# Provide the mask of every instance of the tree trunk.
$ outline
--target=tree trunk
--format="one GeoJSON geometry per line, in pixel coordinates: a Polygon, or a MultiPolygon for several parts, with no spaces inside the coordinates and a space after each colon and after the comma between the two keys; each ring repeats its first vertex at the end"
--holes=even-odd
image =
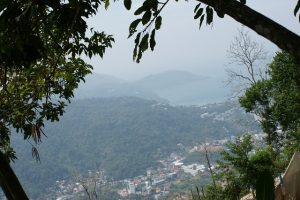
{"type": "Polygon", "coordinates": [[[2,152],[0,150],[0,181],[1,187],[6,196],[8,200],[28,200],[28,198],[21,185],[17,177],[10,166],[6,158],[2,152]]]}
{"type": "Polygon", "coordinates": [[[220,11],[228,15],[237,21],[251,29],[275,44],[281,49],[286,51],[293,56],[294,56],[298,63],[300,63],[300,37],[296,34],[279,24],[265,16],[259,13],[247,6],[243,4],[236,0],[196,0],[212,7],[216,10],[220,11]]]}

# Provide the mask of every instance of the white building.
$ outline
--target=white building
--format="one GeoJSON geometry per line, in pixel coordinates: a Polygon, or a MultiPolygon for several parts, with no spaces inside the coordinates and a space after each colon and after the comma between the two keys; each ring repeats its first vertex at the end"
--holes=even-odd
{"type": "Polygon", "coordinates": [[[200,164],[193,164],[189,165],[183,165],[182,168],[186,174],[187,173],[188,173],[192,175],[193,176],[197,175],[198,172],[204,172],[205,168],[205,166],[200,164]]]}
{"type": "Polygon", "coordinates": [[[128,193],[129,194],[135,194],[135,186],[133,182],[129,182],[128,185],[128,189],[127,187],[128,193]]]}

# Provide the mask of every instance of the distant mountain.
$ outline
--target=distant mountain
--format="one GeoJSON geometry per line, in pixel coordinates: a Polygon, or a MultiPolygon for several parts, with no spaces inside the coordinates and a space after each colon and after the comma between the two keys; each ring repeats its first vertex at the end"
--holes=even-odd
{"type": "Polygon", "coordinates": [[[150,100],[155,100],[165,103],[169,102],[167,100],[160,97],[151,91],[139,86],[140,85],[130,83],[130,82],[120,79],[110,75],[100,74],[93,74],[86,77],[85,82],[81,83],[79,87],[75,92],[75,99],[99,98],[117,97],[121,97],[128,96],[137,97],[150,100]]]}
{"type": "Polygon", "coordinates": [[[43,143],[39,147],[41,163],[37,163],[32,159],[30,145],[17,134],[12,134],[12,141],[17,153],[18,158],[13,165],[14,169],[31,197],[36,197],[44,193],[47,188],[54,185],[56,180],[66,179],[73,176],[86,173],[97,168],[105,169],[108,175],[116,179],[127,178],[143,174],[148,167],[157,167],[159,159],[165,158],[173,152],[178,151],[178,143],[188,146],[207,140],[221,138],[232,135],[239,135],[245,132],[259,130],[254,118],[232,103],[213,104],[199,107],[173,106],[152,101],[133,97],[122,97],[118,98],[112,98],[76,100],[69,106],[59,123],[47,123],[44,131],[48,137],[43,139],[43,143]]]}
{"type": "Polygon", "coordinates": [[[196,75],[190,72],[186,71],[168,71],[164,72],[147,76],[135,82],[135,84],[137,84],[143,87],[153,91],[161,90],[162,88],[164,89],[176,87],[180,85],[183,85],[191,83],[205,80],[207,77],[196,75]]]}
{"type": "Polygon", "coordinates": [[[157,74],[148,76],[134,83],[138,85],[147,89],[151,91],[162,98],[169,100],[170,103],[176,105],[202,105],[210,103],[222,102],[227,100],[227,96],[229,92],[228,88],[224,87],[224,83],[219,78],[206,77],[193,74],[189,72],[183,71],[169,71],[157,74]]]}
{"type": "Polygon", "coordinates": [[[94,74],[87,77],[86,82],[81,84],[75,95],[76,99],[91,98],[116,97],[131,96],[151,100],[155,100],[164,103],[170,102],[173,105],[202,105],[210,103],[222,102],[227,100],[227,96],[229,92],[228,88],[224,87],[222,80],[216,78],[200,76],[186,71],[168,71],[147,76],[139,80],[131,82],[123,80],[107,75],[94,74]]]}

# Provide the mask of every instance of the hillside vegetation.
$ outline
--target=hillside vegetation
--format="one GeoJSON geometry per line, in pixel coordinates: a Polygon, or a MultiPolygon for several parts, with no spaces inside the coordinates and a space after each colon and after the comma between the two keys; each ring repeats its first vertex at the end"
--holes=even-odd
{"type": "Polygon", "coordinates": [[[233,135],[240,135],[245,132],[259,130],[252,115],[246,114],[233,103],[227,103],[213,104],[201,107],[173,106],[159,103],[155,101],[145,100],[133,97],[122,97],[118,98],[89,99],[74,101],[67,109],[65,114],[59,123],[50,123],[46,125],[45,133],[49,136],[43,139],[43,143],[39,147],[41,163],[37,163],[32,159],[30,145],[23,142],[23,138],[15,134],[14,143],[19,158],[15,163],[14,167],[18,176],[31,196],[36,196],[44,192],[46,188],[53,185],[55,181],[63,179],[79,174],[84,174],[89,170],[104,169],[111,178],[122,179],[144,174],[146,169],[150,167],[157,167],[159,158],[164,158],[174,152],[178,151],[178,143],[188,146],[208,140],[233,135]]]}

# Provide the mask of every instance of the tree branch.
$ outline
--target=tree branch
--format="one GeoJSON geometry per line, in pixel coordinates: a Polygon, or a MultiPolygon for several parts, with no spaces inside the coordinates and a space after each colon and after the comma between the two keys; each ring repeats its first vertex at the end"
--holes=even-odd
{"type": "Polygon", "coordinates": [[[237,21],[251,29],[272,42],[277,45],[281,49],[286,51],[290,54],[296,59],[299,64],[300,62],[300,37],[296,34],[279,24],[265,16],[261,14],[247,6],[235,0],[196,0],[196,1],[204,3],[212,7],[216,10],[219,10],[228,15],[237,21]]]}
{"type": "Polygon", "coordinates": [[[3,191],[8,199],[9,200],[28,200],[28,198],[21,185],[17,177],[13,171],[3,153],[0,150],[0,183],[3,190],[3,191]]]}

